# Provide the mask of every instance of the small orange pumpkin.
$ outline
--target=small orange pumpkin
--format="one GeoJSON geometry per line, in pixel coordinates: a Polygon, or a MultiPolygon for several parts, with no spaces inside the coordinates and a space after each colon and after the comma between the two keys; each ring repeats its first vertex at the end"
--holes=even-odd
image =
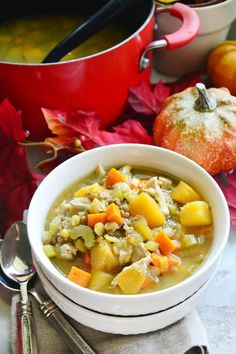
{"type": "Polygon", "coordinates": [[[231,96],[228,90],[223,88],[219,89],[211,88],[207,90],[203,84],[197,84],[196,87],[189,88],[168,98],[165,103],[162,110],[155,121],[153,129],[154,143],[160,146],[180,153],[188,157],[196,162],[208,171],[212,175],[229,170],[236,167],[236,97],[231,96]]]}
{"type": "Polygon", "coordinates": [[[236,40],[229,41],[225,41],[214,50],[209,56],[207,66],[208,74],[214,86],[219,87],[223,86],[226,87],[230,90],[231,94],[236,95],[236,40]]]}

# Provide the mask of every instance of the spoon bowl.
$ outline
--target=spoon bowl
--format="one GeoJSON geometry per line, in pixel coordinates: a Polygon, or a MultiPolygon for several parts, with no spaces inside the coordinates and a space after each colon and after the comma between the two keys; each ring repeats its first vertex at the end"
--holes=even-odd
{"type": "Polygon", "coordinates": [[[16,354],[25,354],[29,353],[34,354],[38,354],[32,311],[32,306],[31,302],[28,298],[27,286],[28,282],[36,273],[33,263],[30,246],[29,245],[26,225],[22,222],[17,221],[6,232],[1,248],[1,267],[6,276],[18,283],[20,287],[21,299],[16,305],[17,321],[17,333],[16,354]]]}
{"type": "Polygon", "coordinates": [[[31,252],[28,242],[27,230],[26,225],[22,222],[18,221],[10,227],[6,233],[5,237],[2,244],[1,251],[1,260],[2,268],[5,274],[11,279],[21,284],[28,282],[31,277],[36,273],[33,263],[31,252]]]}
{"type": "MultiPolygon", "coordinates": [[[[6,276],[1,267],[0,265],[0,284],[5,288],[11,291],[15,292],[19,292],[20,290],[20,284],[6,276]]],[[[29,282],[28,284],[29,290],[28,288],[28,292],[34,296],[33,293],[35,290],[34,286],[36,281],[36,277],[32,277],[29,282]]]]}

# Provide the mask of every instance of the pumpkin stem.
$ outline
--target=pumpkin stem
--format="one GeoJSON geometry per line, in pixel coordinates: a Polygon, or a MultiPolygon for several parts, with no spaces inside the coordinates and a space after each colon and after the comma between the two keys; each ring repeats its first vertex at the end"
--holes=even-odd
{"type": "Polygon", "coordinates": [[[195,110],[199,111],[200,112],[211,112],[215,110],[217,106],[217,102],[208,95],[205,85],[201,83],[197,83],[196,86],[199,96],[195,103],[195,110]]]}

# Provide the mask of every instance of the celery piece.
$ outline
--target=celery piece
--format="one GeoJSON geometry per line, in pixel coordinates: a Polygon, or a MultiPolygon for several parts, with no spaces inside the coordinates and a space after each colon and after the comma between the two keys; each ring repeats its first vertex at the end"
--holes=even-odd
{"type": "Polygon", "coordinates": [[[154,252],[156,251],[158,247],[158,243],[154,241],[147,241],[145,244],[145,248],[149,251],[154,252]]]}
{"type": "Polygon", "coordinates": [[[184,235],[184,236],[181,240],[182,249],[183,248],[189,248],[198,244],[198,240],[194,235],[190,234],[188,235],[184,235]]]}
{"type": "Polygon", "coordinates": [[[128,234],[127,236],[127,240],[129,244],[137,246],[141,244],[143,242],[143,238],[142,235],[137,232],[133,231],[133,232],[128,234]]]}
{"type": "Polygon", "coordinates": [[[176,224],[176,228],[174,236],[175,239],[178,240],[182,237],[183,237],[183,230],[181,225],[180,224],[176,224]]]}
{"type": "Polygon", "coordinates": [[[49,231],[53,233],[54,234],[56,234],[60,229],[62,220],[62,216],[58,215],[59,216],[54,217],[51,222],[49,226],[49,231]]]}
{"type": "Polygon", "coordinates": [[[98,290],[104,287],[105,286],[109,286],[112,280],[113,280],[113,276],[111,274],[104,272],[100,270],[96,270],[92,272],[92,276],[89,284],[89,288],[93,290],[98,290]]]}
{"type": "Polygon", "coordinates": [[[130,202],[138,195],[138,191],[134,190],[131,190],[127,191],[124,195],[125,199],[129,202],[130,202]]]}
{"type": "Polygon", "coordinates": [[[64,238],[65,240],[69,238],[69,230],[64,228],[64,230],[63,228],[60,232],[60,236],[64,238]]]}
{"type": "Polygon", "coordinates": [[[93,230],[89,226],[85,225],[79,225],[70,230],[69,232],[70,238],[74,240],[79,239],[77,238],[82,237],[85,243],[86,248],[89,249],[93,247],[95,243],[95,238],[93,230]]]}
{"type": "Polygon", "coordinates": [[[121,201],[125,200],[124,199],[124,195],[122,191],[117,189],[115,189],[110,192],[111,196],[113,199],[113,200],[117,198],[121,201]]]}
{"type": "Polygon", "coordinates": [[[54,236],[52,232],[48,231],[44,231],[43,234],[42,238],[42,242],[46,244],[47,243],[49,243],[53,236],[54,236]]]}
{"type": "Polygon", "coordinates": [[[179,208],[175,205],[171,204],[168,204],[168,208],[171,215],[172,216],[177,216],[175,215],[179,212],[179,208]]]}
{"type": "Polygon", "coordinates": [[[45,245],[44,244],[43,249],[45,253],[48,258],[52,258],[57,256],[56,250],[54,246],[50,245],[45,245]]]}

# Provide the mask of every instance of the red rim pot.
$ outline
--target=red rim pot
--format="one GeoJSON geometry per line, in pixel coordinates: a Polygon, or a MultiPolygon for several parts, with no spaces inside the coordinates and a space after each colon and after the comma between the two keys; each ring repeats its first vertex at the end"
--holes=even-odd
{"type": "MultiPolygon", "coordinates": [[[[121,113],[126,103],[129,87],[137,85],[143,80],[149,80],[151,69],[151,50],[165,46],[170,50],[178,48],[188,43],[197,35],[199,27],[199,18],[193,9],[179,3],[159,11],[168,11],[174,16],[182,19],[182,27],[178,32],[166,35],[162,40],[152,42],[156,10],[154,2],[150,0],[145,0],[134,9],[130,10],[123,14],[119,22],[132,28],[132,35],[122,42],[107,50],[91,56],[61,63],[45,64],[24,64],[0,62],[0,101],[7,97],[15,107],[22,111],[23,123],[24,128],[29,130],[31,139],[38,140],[50,135],[40,108],[44,107],[49,109],[94,111],[101,117],[101,126],[106,126],[115,121],[121,113]]],[[[88,10],[93,11],[101,5],[101,1],[86,2],[75,0],[65,1],[59,0],[36,2],[22,0],[18,5],[13,0],[9,0],[1,9],[0,21],[7,20],[12,18],[26,16],[39,13],[62,12],[69,11],[78,12],[88,3],[95,8],[88,10]]]]}

